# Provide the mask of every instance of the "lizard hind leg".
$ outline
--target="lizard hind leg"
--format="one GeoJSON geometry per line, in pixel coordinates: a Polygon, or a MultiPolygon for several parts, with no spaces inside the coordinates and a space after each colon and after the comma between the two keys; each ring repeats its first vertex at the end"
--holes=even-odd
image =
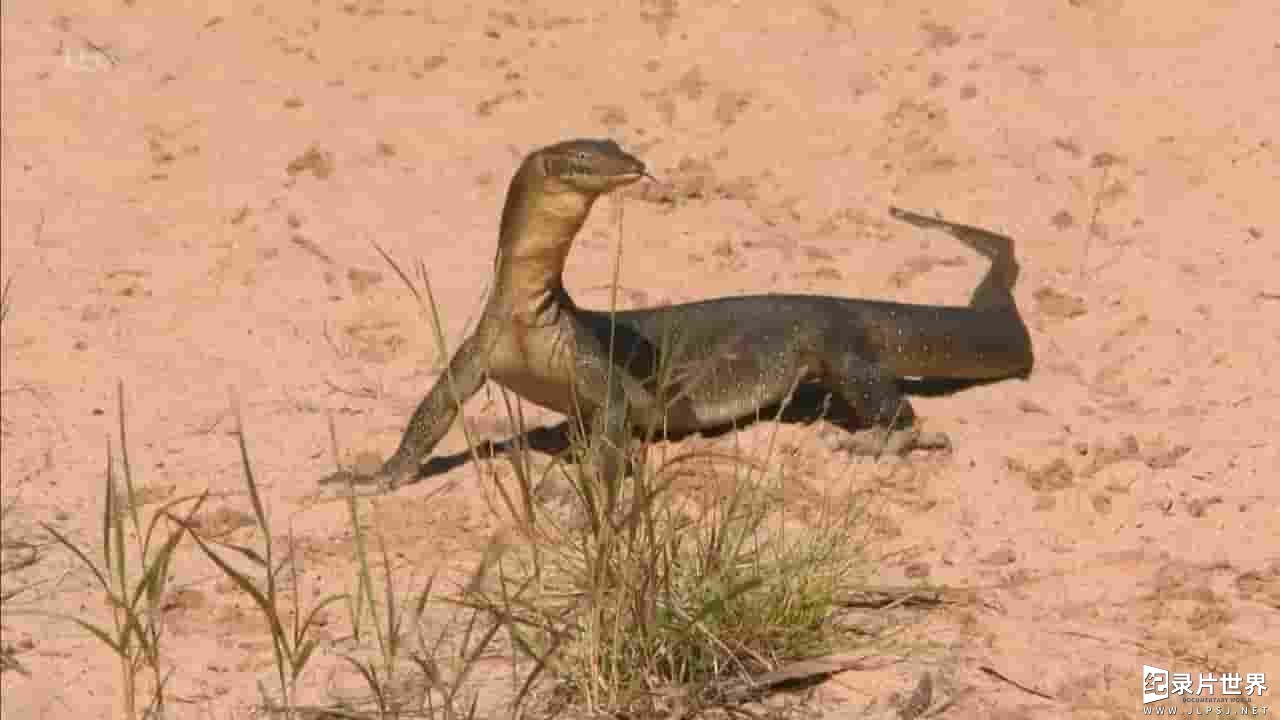
{"type": "Polygon", "coordinates": [[[837,440],[835,447],[853,455],[878,457],[886,454],[904,455],[914,450],[943,450],[952,447],[949,438],[941,432],[923,432],[917,427],[914,409],[899,387],[896,378],[886,370],[852,353],[847,353],[840,361],[825,364],[821,384],[829,391],[839,396],[869,428],[860,430],[848,428],[850,432],[837,440]]]}

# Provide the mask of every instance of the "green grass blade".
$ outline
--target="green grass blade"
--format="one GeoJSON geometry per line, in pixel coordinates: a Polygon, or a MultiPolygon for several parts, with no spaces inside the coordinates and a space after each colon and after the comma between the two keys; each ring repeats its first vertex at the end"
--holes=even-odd
{"type": "MultiPolygon", "coordinates": [[[[186,519],[190,520],[208,498],[210,492],[206,490],[200,493],[192,493],[166,502],[157,508],[150,520],[143,541],[143,553],[144,557],[148,556],[154,533],[161,519],[168,519],[173,508],[184,503],[194,500],[194,505],[186,514],[186,519]]],[[[185,527],[181,531],[185,534],[185,527]]]]}
{"type": "Polygon", "coordinates": [[[297,649],[291,661],[291,683],[295,684],[298,678],[304,670],[307,663],[318,644],[318,640],[314,637],[303,639],[301,643],[295,645],[297,649]]]}
{"type": "Polygon", "coordinates": [[[386,704],[382,684],[379,680],[376,668],[370,666],[360,661],[349,655],[340,656],[354,667],[362,676],[376,700],[377,707],[381,710],[385,712],[386,704]]]}
{"type": "Polygon", "coordinates": [[[41,527],[48,533],[61,545],[76,555],[83,565],[91,571],[105,592],[110,593],[111,587],[110,582],[105,574],[73,542],[50,524],[41,522],[41,527]]]}
{"type": "Polygon", "coordinates": [[[315,606],[311,610],[306,616],[305,620],[301,623],[300,628],[295,638],[295,644],[309,634],[310,629],[313,625],[321,612],[330,604],[346,599],[348,597],[346,593],[335,593],[327,596],[323,599],[315,606]]]}
{"type": "Polygon", "coordinates": [[[127,647],[119,643],[112,639],[108,631],[96,625],[81,619],[66,615],[55,615],[76,624],[90,633],[108,647],[122,660],[127,661],[129,658],[127,647]]]}
{"type": "Polygon", "coordinates": [[[255,565],[269,572],[272,570],[268,568],[266,560],[256,549],[247,546],[221,541],[213,540],[220,547],[240,555],[251,562],[255,565]]]}
{"type": "Polygon", "coordinates": [[[113,449],[110,437],[107,437],[107,462],[105,478],[105,486],[103,516],[101,525],[102,537],[100,548],[103,554],[104,566],[104,572],[110,574],[113,567],[111,553],[112,541],[111,530],[113,523],[115,496],[114,490],[113,449]]]}
{"type": "Polygon", "coordinates": [[[122,468],[124,474],[128,507],[135,531],[141,531],[141,524],[138,516],[135,490],[129,457],[126,431],[124,390],[123,381],[118,379],[117,384],[118,410],[118,426],[121,440],[122,468]]]}
{"type": "Polygon", "coordinates": [[[237,401],[234,411],[236,418],[236,436],[242,464],[242,469],[245,474],[246,482],[251,503],[258,525],[266,533],[267,541],[267,556],[269,565],[270,552],[269,527],[263,503],[258,491],[250,460],[239,406],[237,401]]]}
{"type": "Polygon", "coordinates": [[[391,565],[382,535],[378,534],[379,549],[383,564],[384,580],[383,592],[386,611],[386,645],[383,649],[384,655],[388,661],[397,655],[399,647],[400,619],[397,613],[397,606],[394,595],[394,580],[391,565]]]}
{"type": "Polygon", "coordinates": [[[244,592],[248,594],[261,611],[268,621],[272,634],[276,641],[288,650],[288,639],[275,609],[265,593],[254,584],[252,580],[234,568],[212,549],[198,533],[192,532],[191,535],[205,554],[244,592]]]}

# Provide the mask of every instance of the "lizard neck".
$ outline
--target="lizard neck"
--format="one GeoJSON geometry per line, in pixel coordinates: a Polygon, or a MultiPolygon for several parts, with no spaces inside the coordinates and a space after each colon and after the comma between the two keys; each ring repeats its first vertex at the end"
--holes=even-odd
{"type": "Polygon", "coordinates": [[[491,303],[515,319],[530,322],[574,307],[563,287],[563,272],[574,238],[587,218],[596,197],[569,188],[543,173],[537,154],[526,159],[510,184],[503,210],[491,303]]]}

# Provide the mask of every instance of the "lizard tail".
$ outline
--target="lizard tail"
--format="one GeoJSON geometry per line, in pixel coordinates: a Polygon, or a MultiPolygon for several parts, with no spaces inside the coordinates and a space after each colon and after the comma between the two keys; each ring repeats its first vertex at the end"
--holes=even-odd
{"type": "Polygon", "coordinates": [[[990,268],[971,296],[969,307],[976,308],[1005,307],[1015,305],[1012,294],[1019,272],[1019,266],[1015,258],[1013,238],[981,228],[965,225],[923,215],[891,206],[888,213],[894,218],[921,228],[943,230],[991,261],[990,268]]]}

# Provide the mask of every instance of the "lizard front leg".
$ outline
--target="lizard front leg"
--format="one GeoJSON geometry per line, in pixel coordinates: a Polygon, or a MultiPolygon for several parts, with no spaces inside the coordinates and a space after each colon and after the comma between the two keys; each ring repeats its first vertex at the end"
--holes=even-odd
{"type": "Polygon", "coordinates": [[[411,479],[422,460],[427,457],[447,432],[459,413],[461,406],[483,386],[487,376],[485,350],[478,335],[473,334],[465,340],[454,354],[445,370],[415,410],[402,436],[398,449],[373,477],[361,477],[344,470],[321,479],[322,483],[351,481],[358,482],[376,482],[382,489],[391,490],[411,479]]]}

